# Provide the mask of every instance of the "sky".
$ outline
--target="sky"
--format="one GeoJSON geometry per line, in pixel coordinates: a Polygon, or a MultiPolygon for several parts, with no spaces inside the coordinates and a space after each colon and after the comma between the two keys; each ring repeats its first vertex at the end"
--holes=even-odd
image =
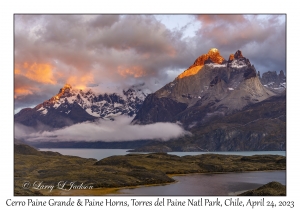
{"type": "Polygon", "coordinates": [[[217,48],[226,60],[233,53],[240,50],[261,73],[268,71],[286,71],[286,15],[213,15],[209,14],[201,15],[136,15],[36,15],[24,15],[14,14],[14,105],[15,113],[26,107],[33,107],[57,94],[60,88],[67,83],[76,88],[84,89],[97,86],[100,92],[121,90],[130,86],[143,83],[153,92],[157,90],[173,80],[186,69],[201,55],[208,52],[210,48],[217,48]]]}

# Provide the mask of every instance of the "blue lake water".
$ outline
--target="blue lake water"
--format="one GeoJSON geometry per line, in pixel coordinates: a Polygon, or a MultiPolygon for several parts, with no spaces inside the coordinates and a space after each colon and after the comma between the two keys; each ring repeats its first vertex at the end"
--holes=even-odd
{"type": "MultiPolygon", "coordinates": [[[[126,152],[129,150],[127,149],[85,149],[63,148],[41,148],[40,151],[51,151],[58,152],[64,155],[79,156],[79,157],[88,158],[94,158],[98,160],[111,156],[116,155],[123,155],[130,154],[130,152],[126,152]]],[[[208,154],[211,153],[215,154],[234,155],[241,155],[245,156],[258,155],[270,154],[275,155],[279,155],[286,156],[286,151],[246,151],[240,152],[242,151],[237,151],[235,152],[170,152],[167,154],[171,154],[179,156],[192,155],[208,154]]]]}

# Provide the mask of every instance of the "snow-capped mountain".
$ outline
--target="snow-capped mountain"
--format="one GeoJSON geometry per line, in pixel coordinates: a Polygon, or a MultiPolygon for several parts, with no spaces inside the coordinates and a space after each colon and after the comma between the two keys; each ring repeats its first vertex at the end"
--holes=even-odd
{"type": "Polygon", "coordinates": [[[141,106],[145,98],[151,91],[141,85],[133,86],[127,90],[123,90],[122,94],[113,93],[111,94],[96,94],[92,89],[84,90],[75,89],[67,83],[56,95],[33,108],[34,109],[28,108],[24,109],[15,115],[15,121],[28,126],[35,126],[40,123],[56,128],[71,125],[75,123],[81,122],[89,120],[94,120],[98,118],[114,120],[115,117],[122,115],[126,115],[131,116],[135,115],[141,106]]]}
{"type": "Polygon", "coordinates": [[[207,54],[202,55],[195,60],[194,64],[187,69],[171,82],[146,98],[141,108],[133,120],[133,124],[148,124],[158,122],[175,122],[179,121],[187,126],[191,126],[195,124],[217,115],[224,115],[236,112],[244,108],[245,106],[263,101],[272,96],[277,94],[263,86],[260,81],[255,68],[246,57],[244,57],[239,49],[236,53],[230,55],[228,60],[224,59],[216,48],[211,48],[207,54]]]}
{"type": "MultiPolygon", "coordinates": [[[[71,104],[76,103],[91,116],[103,118],[110,118],[115,117],[121,115],[126,115],[133,116],[137,111],[142,103],[149,92],[144,92],[140,89],[133,87],[123,92],[123,96],[115,93],[109,94],[101,94],[97,95],[91,90],[85,91],[74,89],[67,83],[59,92],[56,96],[52,97],[49,101],[49,103],[45,103],[36,111],[40,111],[43,115],[47,114],[47,110],[52,108],[56,109],[61,106],[68,106],[65,104],[71,104]]],[[[69,114],[70,110],[69,110],[64,113],[69,114]]]]}
{"type": "MultiPolygon", "coordinates": [[[[270,88],[266,84],[262,83],[258,74],[253,64],[238,50],[235,54],[230,54],[228,61],[222,57],[217,49],[213,48],[206,54],[202,55],[195,60],[194,64],[179,75],[172,81],[154,93],[148,95],[132,122],[134,124],[138,124],[142,125],[160,122],[171,122],[179,124],[192,133],[192,135],[164,142],[154,142],[136,150],[136,152],[203,151],[245,151],[268,150],[286,150],[286,99],[285,90],[281,93],[270,88]]],[[[264,74],[261,79],[267,84],[271,83],[278,84],[283,83],[283,71],[278,77],[276,73],[264,74]]]]}

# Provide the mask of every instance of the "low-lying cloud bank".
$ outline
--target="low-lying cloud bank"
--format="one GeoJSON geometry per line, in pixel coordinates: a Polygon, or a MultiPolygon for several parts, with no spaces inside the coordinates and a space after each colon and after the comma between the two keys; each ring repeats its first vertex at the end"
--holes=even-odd
{"type": "Polygon", "coordinates": [[[20,138],[29,141],[109,141],[128,141],[152,139],[155,140],[167,140],[189,134],[189,132],[185,131],[181,126],[175,123],[158,123],[146,125],[134,125],[130,124],[133,118],[125,117],[120,116],[114,121],[100,120],[96,122],[87,122],[76,124],[71,126],[56,130],[50,131],[37,131],[31,128],[28,128],[25,126],[17,124],[15,126],[15,138],[20,138]]]}

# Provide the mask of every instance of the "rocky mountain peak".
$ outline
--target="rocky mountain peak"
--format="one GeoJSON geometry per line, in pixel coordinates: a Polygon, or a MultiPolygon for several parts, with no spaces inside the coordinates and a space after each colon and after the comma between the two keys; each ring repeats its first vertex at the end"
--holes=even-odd
{"type": "Polygon", "coordinates": [[[218,64],[222,64],[226,62],[226,60],[220,55],[219,50],[215,48],[211,48],[208,52],[207,54],[204,54],[198,57],[195,61],[193,65],[191,66],[181,74],[177,77],[180,79],[184,77],[185,77],[197,74],[200,69],[206,64],[214,63],[218,64]]]}
{"type": "Polygon", "coordinates": [[[235,54],[231,54],[229,57],[228,64],[227,62],[227,67],[237,68],[250,67],[251,67],[251,63],[250,63],[249,59],[245,58],[242,53],[242,51],[238,50],[235,54]]]}
{"type": "Polygon", "coordinates": [[[272,71],[264,72],[260,78],[261,83],[267,88],[272,90],[276,92],[282,92],[285,90],[286,86],[286,77],[282,69],[278,75],[276,71],[272,71]]]}
{"type": "Polygon", "coordinates": [[[220,54],[218,49],[214,48],[211,48],[208,52],[207,54],[204,54],[200,56],[196,59],[194,63],[190,68],[194,67],[195,66],[200,66],[205,64],[205,60],[206,62],[209,58],[212,62],[220,64],[224,62],[225,60],[220,54]]]}
{"type": "Polygon", "coordinates": [[[142,107],[137,114],[133,122],[137,124],[147,124],[155,122],[180,121],[183,125],[188,126],[192,125],[196,121],[200,123],[213,116],[218,115],[224,115],[232,113],[242,109],[248,105],[260,102],[274,95],[274,93],[263,86],[260,81],[255,68],[246,57],[243,56],[241,51],[239,50],[229,56],[228,62],[222,57],[216,48],[212,48],[207,53],[197,58],[193,65],[182,73],[172,82],[166,85],[154,93],[151,97],[147,97],[144,102],[142,107]]]}
{"type": "Polygon", "coordinates": [[[211,60],[215,63],[222,64],[225,60],[220,54],[218,49],[214,48],[211,48],[208,52],[207,54],[211,60]]]}
{"type": "Polygon", "coordinates": [[[65,84],[64,87],[59,90],[59,93],[65,94],[63,93],[67,92],[65,93],[71,92],[69,91],[73,88],[72,87],[70,84],[65,84]]]}
{"type": "Polygon", "coordinates": [[[234,58],[234,54],[230,54],[228,61],[232,61],[234,58]]]}
{"type": "Polygon", "coordinates": [[[235,60],[236,59],[243,58],[245,57],[243,56],[241,51],[239,49],[234,55],[235,60]]]}
{"type": "Polygon", "coordinates": [[[211,48],[208,52],[207,54],[211,60],[215,63],[222,64],[225,60],[220,54],[218,49],[214,48],[211,48]]]}
{"type": "Polygon", "coordinates": [[[282,69],[279,74],[279,78],[282,80],[285,80],[285,75],[282,69]]]}
{"type": "Polygon", "coordinates": [[[56,95],[49,100],[53,101],[58,100],[63,97],[69,97],[71,94],[72,86],[69,84],[65,84],[64,87],[62,87],[56,95]]]}

